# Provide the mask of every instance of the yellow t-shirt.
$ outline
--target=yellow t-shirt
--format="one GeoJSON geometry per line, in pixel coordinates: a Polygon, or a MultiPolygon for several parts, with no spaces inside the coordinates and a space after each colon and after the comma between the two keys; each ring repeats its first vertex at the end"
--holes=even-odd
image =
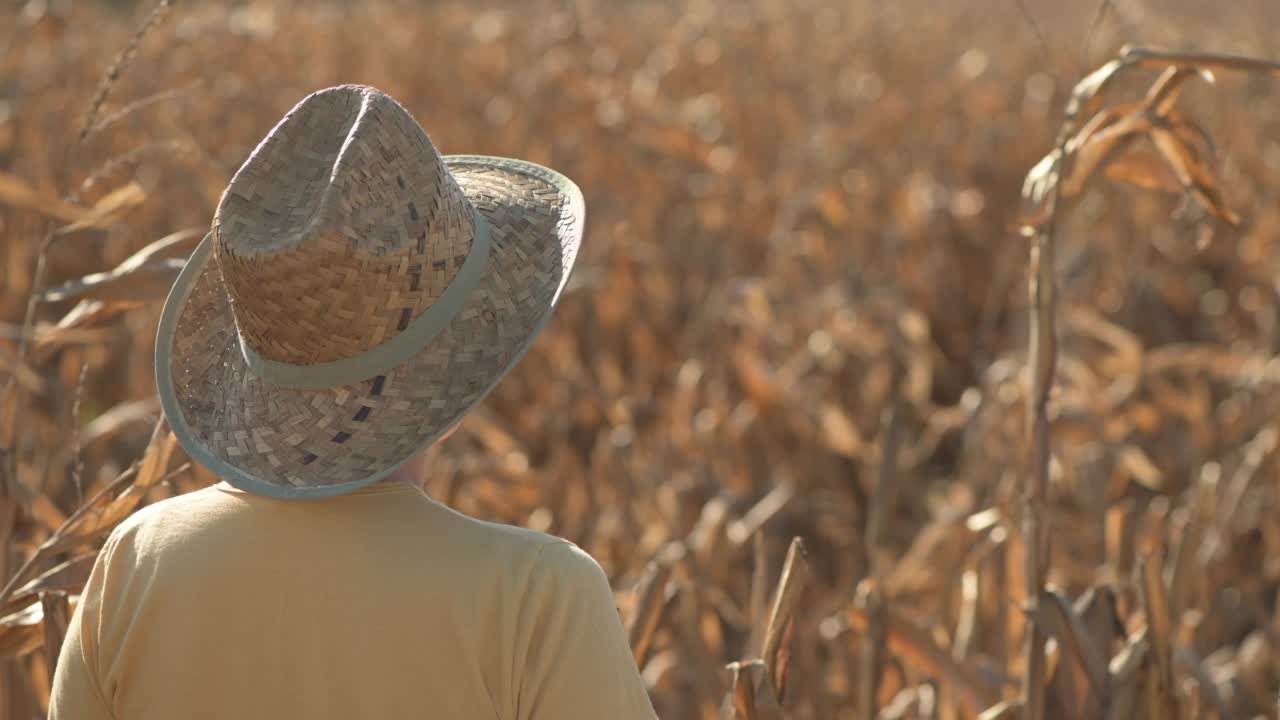
{"type": "Polygon", "coordinates": [[[533,531],[477,521],[442,506],[409,485],[380,483],[337,498],[285,501],[256,496],[220,485],[151,505],[119,526],[104,546],[70,625],[53,683],[50,720],[339,720],[420,718],[426,720],[652,720],[655,715],[631,654],[608,581],[595,561],[569,542],[533,531]]]}

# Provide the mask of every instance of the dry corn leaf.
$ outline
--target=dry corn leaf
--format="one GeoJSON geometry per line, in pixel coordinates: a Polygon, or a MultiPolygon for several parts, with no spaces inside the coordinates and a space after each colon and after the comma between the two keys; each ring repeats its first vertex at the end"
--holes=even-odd
{"type": "Polygon", "coordinates": [[[1131,141],[1150,128],[1150,119],[1133,112],[1137,104],[1126,104],[1101,111],[1095,119],[1097,123],[1091,122],[1084,127],[1070,146],[1072,162],[1069,175],[1063,185],[1064,197],[1073,197],[1079,194],[1094,175],[1117,157],[1127,148],[1131,141]]]}
{"type": "Polygon", "coordinates": [[[1033,622],[1047,634],[1055,638],[1070,664],[1059,663],[1059,669],[1064,666],[1077,668],[1085,683],[1075,683],[1077,694],[1073,697],[1085,717],[1096,717],[1097,712],[1102,708],[1108,693],[1107,657],[1094,643],[1082,620],[1064,597],[1053,591],[1044,589],[1035,603],[1023,608],[1033,622]],[[1086,693],[1082,698],[1079,690],[1086,693]]]}
{"type": "Polygon", "coordinates": [[[1120,450],[1117,460],[1119,466],[1141,485],[1151,490],[1158,491],[1165,491],[1164,476],[1147,455],[1139,446],[1130,444],[1125,446],[1120,450]]]}
{"type": "Polygon", "coordinates": [[[525,453],[524,449],[516,439],[500,425],[498,421],[481,408],[468,415],[462,426],[463,430],[477,440],[496,457],[505,457],[516,452],[525,453]]]}
{"type": "Polygon", "coordinates": [[[29,497],[26,507],[32,518],[42,525],[45,530],[54,531],[64,523],[68,517],[58,506],[54,499],[45,493],[29,497]]]}
{"type": "Polygon", "coordinates": [[[1022,716],[1022,706],[1021,701],[1015,700],[1007,700],[1001,702],[986,709],[977,716],[977,720],[1019,720],[1022,716]]]}
{"type": "Polygon", "coordinates": [[[1165,717],[1175,717],[1178,707],[1172,668],[1172,646],[1174,631],[1162,566],[1159,553],[1144,553],[1138,560],[1139,586],[1148,627],[1147,636],[1150,642],[1150,656],[1153,668],[1149,689],[1149,703],[1165,717]]]}
{"type": "Polygon", "coordinates": [[[79,591],[87,581],[97,557],[96,551],[79,555],[48,570],[16,590],[0,609],[2,613],[14,612],[37,598],[39,594],[49,592],[60,592],[71,593],[79,591]]]}
{"type": "Polygon", "coordinates": [[[1034,165],[1028,172],[1023,183],[1021,194],[1029,207],[1033,208],[1028,218],[1021,220],[1022,224],[1037,225],[1047,218],[1046,212],[1047,200],[1059,180],[1060,174],[1059,160],[1061,153],[1056,147],[1034,165]]]}
{"type": "Polygon", "coordinates": [[[728,499],[722,496],[717,496],[708,500],[700,511],[698,521],[691,530],[686,541],[687,546],[693,551],[699,562],[706,566],[716,565],[715,557],[725,536],[725,529],[729,521],[730,505],[728,499]]]}
{"type": "Polygon", "coordinates": [[[128,269],[139,266],[150,261],[165,259],[188,259],[210,230],[202,226],[195,226],[171,233],[152,242],[135,252],[117,266],[117,269],[128,269]]]}
{"type": "Polygon", "coordinates": [[[892,600],[906,595],[935,592],[950,578],[940,576],[935,571],[936,567],[953,568],[958,575],[963,567],[964,560],[980,537],[979,533],[969,529],[966,524],[966,518],[949,518],[936,520],[916,534],[911,546],[901,560],[887,572],[884,583],[885,593],[892,600]]]}
{"type": "Polygon", "coordinates": [[[1158,116],[1164,116],[1172,110],[1185,85],[1185,81],[1193,77],[1200,77],[1210,83],[1214,82],[1213,77],[1208,71],[1185,65],[1167,67],[1148,91],[1143,102],[1144,109],[1158,116]]]}
{"type": "Polygon", "coordinates": [[[966,568],[961,579],[960,599],[961,603],[952,643],[952,655],[958,661],[963,661],[968,657],[977,634],[980,620],[981,587],[979,574],[980,558],[971,558],[966,561],[966,568]]]}
{"type": "Polygon", "coordinates": [[[1187,607],[1186,601],[1191,595],[1199,568],[1200,560],[1197,556],[1198,551],[1207,545],[1205,541],[1205,524],[1191,513],[1183,513],[1178,516],[1178,522],[1173,532],[1173,547],[1170,552],[1166,573],[1169,598],[1174,607],[1187,607]]]}
{"type": "Polygon", "coordinates": [[[43,609],[39,601],[33,601],[23,609],[0,618],[0,659],[22,657],[41,647],[43,640],[41,625],[43,618],[43,609]]]}
{"type": "Polygon", "coordinates": [[[1111,585],[1099,583],[1089,588],[1073,604],[1074,613],[1079,619],[1094,646],[1103,654],[1104,660],[1109,655],[1116,641],[1124,637],[1125,631],[1117,608],[1115,592],[1111,585]]]}
{"type": "MultiPolygon", "coordinates": [[[[56,302],[74,298],[82,298],[82,304],[95,301],[112,301],[120,303],[138,303],[167,297],[173,282],[197,244],[204,236],[206,229],[195,227],[172,233],[149,244],[131,255],[111,271],[91,274],[43,292],[40,299],[45,302],[56,302]]],[[[82,309],[80,304],[59,323],[59,327],[80,323],[69,319],[76,313],[88,313],[90,308],[82,309]]]]}
{"type": "MultiPolygon", "coordinates": [[[[1206,700],[1216,713],[1218,720],[1234,720],[1235,716],[1231,709],[1218,690],[1217,684],[1205,668],[1202,660],[1190,646],[1182,645],[1176,648],[1174,652],[1174,661],[1191,675],[1202,702],[1206,700]]],[[[1188,709],[1188,717],[1197,718],[1206,717],[1203,713],[1188,709]]]]}
{"type": "Polygon", "coordinates": [[[752,539],[752,568],[748,596],[748,616],[750,623],[750,631],[747,647],[753,649],[763,647],[763,638],[767,623],[768,581],[769,556],[764,533],[757,531],[747,536],[752,539]]]}
{"type": "Polygon", "coordinates": [[[91,300],[79,302],[53,326],[46,325],[38,326],[31,354],[33,362],[40,363],[45,361],[59,349],[70,344],[100,342],[106,339],[103,334],[94,330],[130,309],[134,304],[91,300]]]}
{"type": "Polygon", "coordinates": [[[1183,193],[1183,187],[1176,174],[1160,156],[1152,152],[1132,149],[1122,156],[1108,163],[1103,170],[1104,177],[1111,181],[1130,185],[1146,190],[1171,194],[1183,193]]]}
{"type": "Polygon", "coordinates": [[[860,459],[866,452],[866,444],[855,424],[839,406],[828,403],[822,406],[819,416],[820,437],[825,447],[843,457],[850,459],[860,459]]]}
{"type": "Polygon", "coordinates": [[[1188,147],[1194,151],[1195,157],[1201,161],[1204,170],[1210,177],[1217,179],[1217,169],[1221,162],[1216,145],[1211,135],[1198,123],[1186,114],[1175,109],[1162,116],[1165,122],[1178,138],[1188,147]]]}
{"type": "Polygon", "coordinates": [[[644,667],[651,641],[660,623],[663,610],[668,606],[667,586],[672,574],[671,564],[654,562],[650,565],[635,591],[635,608],[629,623],[628,631],[630,644],[637,666],[644,667]]]}
{"type": "Polygon", "coordinates": [[[1129,62],[1124,59],[1114,59],[1104,64],[1077,82],[1072,91],[1072,97],[1068,105],[1067,112],[1070,117],[1091,116],[1101,101],[1103,91],[1116,76],[1118,71],[1125,67],[1129,62]]]}
{"type": "Polygon", "coordinates": [[[1137,715],[1142,699],[1140,694],[1143,689],[1149,665],[1149,651],[1148,632],[1146,628],[1128,639],[1124,648],[1109,662],[1109,682],[1110,696],[1106,711],[1106,720],[1131,720],[1136,717],[1148,717],[1137,715]]]}
{"type": "Polygon", "coordinates": [[[792,499],[795,495],[795,488],[791,483],[781,482],[748,510],[740,520],[735,520],[729,524],[726,531],[728,539],[735,545],[741,545],[756,534],[759,529],[770,519],[779,513],[792,499]]]}
{"type": "Polygon", "coordinates": [[[1171,167],[1183,185],[1203,207],[1219,219],[1231,225],[1238,225],[1241,219],[1226,203],[1215,174],[1204,162],[1184,137],[1194,131],[1187,130],[1181,135],[1170,126],[1154,125],[1149,131],[1152,142],[1171,167]]]}
{"type": "Polygon", "coordinates": [[[761,655],[770,670],[775,694],[780,701],[785,698],[787,674],[790,662],[790,638],[793,627],[793,617],[808,580],[810,571],[803,540],[795,536],[791,541],[775,593],[761,651],[761,655]]]}
{"type": "MultiPolygon", "coordinates": [[[[38,361],[45,359],[54,350],[66,343],[79,341],[88,342],[97,341],[92,338],[83,338],[73,330],[101,326],[138,305],[137,301],[110,301],[86,298],[77,303],[50,331],[38,333],[32,355],[38,361]]],[[[117,275],[124,274],[151,262],[158,262],[167,259],[186,259],[203,236],[205,229],[196,227],[172,233],[146,246],[129,257],[112,272],[117,275]]],[[[88,278],[83,278],[70,284],[74,287],[88,278]]],[[[156,294],[153,288],[152,297],[163,297],[156,294]]],[[[158,278],[148,277],[154,281],[158,278]]]]}
{"type": "Polygon", "coordinates": [[[51,684],[70,620],[71,610],[67,594],[59,591],[39,593],[39,601],[42,607],[42,642],[48,679],[51,684]]]}
{"type": "Polygon", "coordinates": [[[751,672],[751,668],[743,668],[741,663],[735,662],[726,667],[730,674],[730,688],[724,704],[724,710],[721,716],[727,720],[758,720],[755,697],[756,693],[756,681],[751,672]]]}
{"type": "Polygon", "coordinates": [[[756,659],[748,661],[731,663],[725,667],[729,675],[729,689],[722,705],[721,717],[730,720],[783,720],[784,716],[778,700],[774,695],[767,665],[761,660],[756,659]]]}
{"type": "MultiPolygon", "coordinates": [[[[1062,148],[1055,147],[1027,172],[1022,188],[1022,197],[1033,209],[1020,224],[1038,227],[1046,218],[1047,200],[1061,180],[1062,148]]],[[[1082,117],[1088,117],[1093,120],[1104,89],[1116,75],[1127,63],[1118,59],[1107,62],[1079,81],[1074,87],[1066,111],[1069,122],[1082,117]]]]}
{"type": "Polygon", "coordinates": [[[1244,447],[1244,456],[1233,474],[1230,482],[1221,493],[1217,522],[1223,533],[1230,534],[1238,521],[1238,515],[1250,486],[1265,462],[1280,446],[1280,431],[1273,426],[1267,426],[1260,429],[1244,447]]]}
{"type": "Polygon", "coordinates": [[[764,362],[759,355],[740,346],[732,356],[732,363],[737,379],[746,395],[762,411],[769,410],[780,404],[783,393],[775,379],[773,372],[764,362]]]}
{"type": "Polygon", "coordinates": [[[107,272],[91,274],[43,292],[40,299],[44,302],[57,302],[75,298],[113,302],[141,302],[164,299],[168,294],[175,280],[185,265],[185,260],[162,259],[145,263],[127,270],[118,269],[107,272]]]}
{"type": "Polygon", "coordinates": [[[878,716],[878,720],[912,720],[923,717],[930,717],[925,712],[923,686],[904,687],[893,695],[889,702],[885,703],[878,716]]]}
{"type": "Polygon", "coordinates": [[[178,446],[177,439],[169,430],[166,419],[162,418],[157,424],[136,476],[127,489],[119,496],[88,512],[75,516],[40,547],[40,553],[47,556],[75,546],[92,542],[113,528],[133,511],[152,487],[163,479],[171,458],[178,446]]]}
{"type": "Polygon", "coordinates": [[[1239,691],[1235,700],[1240,701],[1247,697],[1253,707],[1259,709],[1267,708],[1274,699],[1274,682],[1277,646],[1272,634],[1261,628],[1250,633],[1239,646],[1234,654],[1235,684],[1239,691]]]}
{"type": "Polygon", "coordinates": [[[45,385],[43,378],[29,365],[23,362],[15,355],[0,346],[0,375],[8,375],[14,377],[20,387],[29,393],[38,395],[43,393],[45,385]]]}
{"type": "MultiPolygon", "coordinates": [[[[886,663],[885,652],[885,631],[881,612],[883,602],[873,577],[868,577],[859,582],[855,591],[854,606],[867,617],[867,628],[859,641],[857,675],[854,686],[857,694],[859,715],[863,717],[875,717],[881,694],[886,689],[883,682],[886,663]]],[[[839,623],[847,628],[848,618],[839,618],[839,623]]],[[[962,660],[955,651],[953,655],[962,660]]]]}
{"type": "Polygon", "coordinates": [[[65,234],[88,228],[103,228],[118,220],[125,213],[145,201],[146,193],[138,182],[130,182],[108,193],[95,203],[87,212],[70,224],[58,229],[57,234],[65,234]]]}
{"type": "Polygon", "coordinates": [[[82,444],[88,445],[96,441],[108,440],[129,426],[143,422],[154,422],[160,410],[159,396],[151,396],[132,401],[122,402],[94,418],[82,431],[82,444]]]}
{"type": "Polygon", "coordinates": [[[90,210],[63,200],[43,195],[34,189],[23,179],[0,171],[0,202],[9,205],[23,209],[36,211],[48,216],[67,222],[79,221],[88,215],[90,210]]]}
{"type": "Polygon", "coordinates": [[[1106,358],[1105,373],[1115,379],[1099,393],[1103,408],[1108,411],[1128,401],[1136,391],[1142,379],[1144,351],[1142,342],[1133,332],[1110,321],[1093,309],[1075,306],[1067,312],[1066,323],[1074,331],[1086,334],[1114,349],[1114,354],[1106,358]]]}
{"type": "MultiPolygon", "coordinates": [[[[927,674],[947,682],[968,712],[975,715],[996,703],[1002,693],[998,684],[985,678],[972,664],[959,664],[935,642],[930,633],[892,608],[886,607],[881,610],[885,628],[886,643],[890,652],[927,674]]],[[[848,611],[849,624],[857,633],[866,633],[870,627],[870,618],[863,609],[852,607],[848,611]]]]}
{"type": "Polygon", "coordinates": [[[126,304],[118,303],[107,303],[92,300],[80,302],[59,320],[57,324],[44,333],[39,334],[36,340],[36,348],[64,342],[65,331],[83,327],[90,327],[99,326],[122,313],[130,307],[126,304]]]}

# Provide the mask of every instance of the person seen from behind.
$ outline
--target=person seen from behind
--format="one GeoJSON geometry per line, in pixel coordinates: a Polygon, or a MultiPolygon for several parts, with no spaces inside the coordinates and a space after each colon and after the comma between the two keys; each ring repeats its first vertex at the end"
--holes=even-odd
{"type": "Polygon", "coordinates": [[[534,531],[472,520],[423,494],[424,449],[450,432],[523,355],[563,294],[582,237],[585,201],[576,185],[559,173],[526,161],[480,156],[442,156],[412,116],[391,97],[369,86],[347,85],[312,93],[286,114],[235,174],[216,208],[211,229],[180,274],[162,313],[156,345],[156,378],[167,421],[188,455],[223,480],[212,487],[153,504],[122,523],[107,539],[71,621],[53,681],[50,720],[349,720],[381,718],[440,720],[650,720],[656,716],[630,651],[607,578],[591,556],[564,540],[534,531]]]}

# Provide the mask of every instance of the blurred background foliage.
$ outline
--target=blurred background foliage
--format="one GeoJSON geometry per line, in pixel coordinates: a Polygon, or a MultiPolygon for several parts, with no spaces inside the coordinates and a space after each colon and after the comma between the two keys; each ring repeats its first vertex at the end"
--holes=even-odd
{"type": "MultiPolygon", "coordinates": [[[[1279,57],[1274,2],[1115,1],[1099,17],[1087,3],[771,0],[442,2],[282,0],[176,3],[143,39],[80,140],[101,76],[152,8],[148,4],[34,1],[0,5],[0,169],[10,186],[0,205],[0,380],[16,385],[0,402],[0,447],[10,476],[0,503],[0,577],[9,577],[87,496],[105,487],[144,452],[158,414],[151,363],[155,324],[170,276],[141,277],[36,305],[35,336],[24,358],[17,344],[30,294],[112,268],[157,238],[204,229],[230,176],[271,126],[309,91],[344,82],[373,84],[405,104],[444,152],[518,156],[558,168],[583,187],[589,211],[585,253],[566,301],[529,356],[452,439],[433,450],[428,492],[469,514],[565,535],[595,555],[614,580],[624,617],[633,610],[632,588],[654,558],[674,569],[662,620],[641,663],[661,718],[714,718],[725,686],[724,663],[751,656],[762,610],[752,572],[774,579],[791,537],[803,537],[812,574],[796,613],[787,706],[795,718],[855,717],[858,630],[845,619],[859,582],[881,566],[883,596],[956,661],[979,672],[995,700],[1015,694],[1019,657],[1017,501],[1023,470],[1027,241],[1016,233],[1023,175],[1050,149],[1070,85],[1126,43],[1279,57]],[[87,208],[132,182],[135,196],[104,220],[56,237],[41,288],[31,285],[56,198],[87,208]],[[878,538],[866,537],[889,410],[897,406],[902,441],[878,538]],[[960,648],[962,618],[976,622],[960,648]]],[[[1226,76],[1187,87],[1181,104],[1214,138],[1223,187],[1241,226],[1222,226],[1178,194],[1109,181],[1092,187],[1060,230],[1061,356],[1054,401],[1052,584],[1071,598],[1106,582],[1129,632],[1144,622],[1131,577],[1138,548],[1192,564],[1169,581],[1175,619],[1237,718],[1275,711],[1280,540],[1273,420],[1277,414],[1276,228],[1280,226],[1280,117],[1269,80],[1226,76]]],[[[945,671],[900,651],[879,682],[879,703],[918,717],[967,717],[945,671]]],[[[38,716],[47,695],[47,660],[33,650],[6,662],[4,717],[38,716]]],[[[148,503],[213,481],[196,468],[150,490],[148,503]]],[[[1114,93],[1139,97],[1154,76],[1123,80],[1114,93]]]]}

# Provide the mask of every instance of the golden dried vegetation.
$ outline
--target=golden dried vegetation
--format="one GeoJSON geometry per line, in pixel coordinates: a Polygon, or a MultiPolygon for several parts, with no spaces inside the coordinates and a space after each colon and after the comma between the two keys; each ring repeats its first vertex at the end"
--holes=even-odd
{"type": "Polygon", "coordinates": [[[41,716],[53,658],[101,538],[134,509],[212,481],[185,458],[159,416],[150,361],[158,307],[236,167],[268,128],[308,91],[346,81],[374,84],[404,102],[444,151],[519,156],[564,169],[588,195],[588,245],[565,304],[527,359],[431,458],[430,493],[467,513],[568,536],[595,555],[613,578],[636,657],[662,718],[1276,718],[1280,673],[1280,428],[1276,228],[1280,227],[1280,126],[1270,64],[1240,56],[1275,56],[1273,3],[1060,3],[785,0],[443,2],[254,0],[154,6],[33,0],[0,8],[0,621],[0,717],[41,716]],[[1124,44],[1231,52],[1234,56],[1119,48],[1124,44]]]}

